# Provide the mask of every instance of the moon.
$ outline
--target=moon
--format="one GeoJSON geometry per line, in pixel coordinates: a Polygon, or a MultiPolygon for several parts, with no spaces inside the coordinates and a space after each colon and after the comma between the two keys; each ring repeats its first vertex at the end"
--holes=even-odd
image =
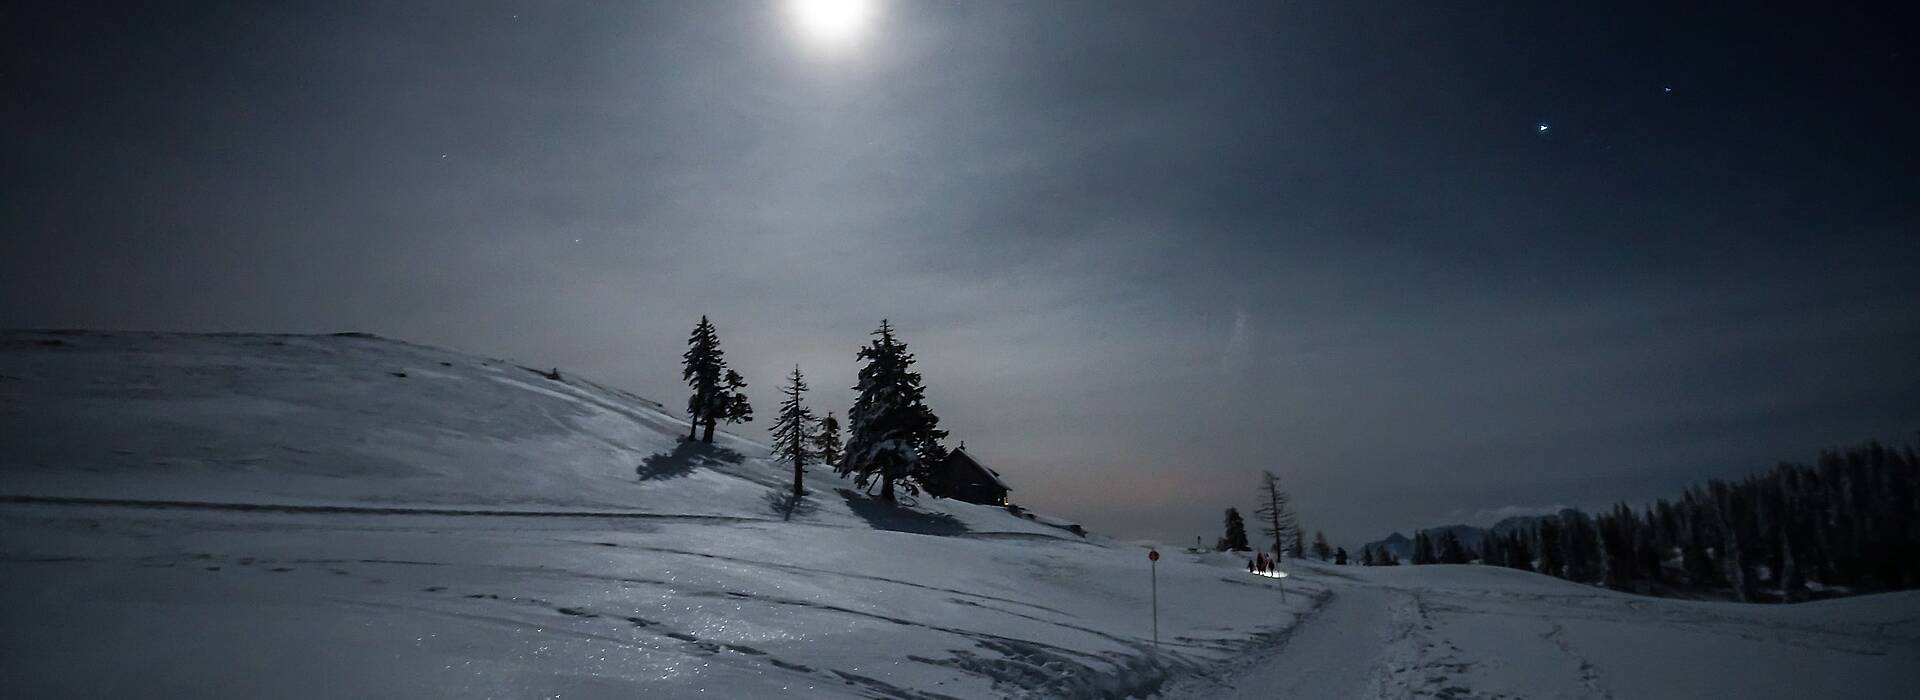
{"type": "Polygon", "coordinates": [[[853,43],[866,33],[876,9],[874,0],[788,0],[788,10],[799,32],[811,42],[827,48],[842,47],[853,43]]]}

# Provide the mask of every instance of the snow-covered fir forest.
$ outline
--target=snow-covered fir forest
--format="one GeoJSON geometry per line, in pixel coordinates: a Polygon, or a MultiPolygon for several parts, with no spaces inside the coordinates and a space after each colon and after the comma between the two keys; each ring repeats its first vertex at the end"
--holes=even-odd
{"type": "Polygon", "coordinates": [[[1891,447],[1876,442],[1823,452],[1813,465],[1783,462],[1763,473],[1736,480],[1715,480],[1688,489],[1676,500],[1660,499],[1637,510],[1623,502],[1593,515],[1572,508],[1553,514],[1508,519],[1487,530],[1459,526],[1418,531],[1402,548],[1383,542],[1363,546],[1360,562],[1367,565],[1471,563],[1507,567],[1635,593],[1683,597],[1717,597],[1748,602],[1791,602],[1840,595],[1910,589],[1920,586],[1920,462],[1911,446],[1891,447]]]}

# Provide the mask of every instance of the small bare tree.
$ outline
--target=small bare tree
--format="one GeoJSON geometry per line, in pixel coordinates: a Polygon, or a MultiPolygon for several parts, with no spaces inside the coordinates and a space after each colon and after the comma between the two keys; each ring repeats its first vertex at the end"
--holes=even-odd
{"type": "Polygon", "coordinates": [[[1298,529],[1295,517],[1290,507],[1290,496],[1281,486],[1280,478],[1271,471],[1263,471],[1260,495],[1261,502],[1255,513],[1261,524],[1262,532],[1272,540],[1274,554],[1278,559],[1288,543],[1297,537],[1298,529]]]}

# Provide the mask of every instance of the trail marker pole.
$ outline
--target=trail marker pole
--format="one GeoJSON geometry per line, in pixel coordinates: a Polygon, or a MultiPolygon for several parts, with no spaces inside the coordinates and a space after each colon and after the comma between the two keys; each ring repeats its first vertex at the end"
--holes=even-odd
{"type": "Polygon", "coordinates": [[[1153,640],[1156,651],[1158,647],[1157,587],[1157,562],[1160,557],[1157,549],[1150,549],[1148,556],[1150,563],[1150,572],[1152,591],[1152,616],[1153,640]]]}

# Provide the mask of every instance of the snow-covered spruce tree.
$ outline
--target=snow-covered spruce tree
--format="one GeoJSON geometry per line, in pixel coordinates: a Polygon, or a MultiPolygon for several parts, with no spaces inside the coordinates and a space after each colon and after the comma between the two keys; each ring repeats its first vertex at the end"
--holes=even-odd
{"type": "Polygon", "coordinates": [[[1666,522],[1658,520],[1654,510],[1650,508],[1645,511],[1645,523],[1635,530],[1636,539],[1633,547],[1637,568],[1641,575],[1657,586],[1669,584],[1670,575],[1666,571],[1666,560],[1676,549],[1675,540],[1667,534],[1672,531],[1666,522]]]}
{"type": "Polygon", "coordinates": [[[889,323],[884,319],[869,345],[859,350],[857,358],[867,362],[859,371],[858,396],[849,414],[850,431],[838,474],[856,474],[856,484],[864,488],[877,479],[881,486],[880,499],[895,502],[896,481],[910,493],[918,493],[918,484],[929,477],[933,467],[946,458],[946,452],[940,442],[948,433],[938,428],[938,417],[926,406],[920,374],[911,370],[914,359],[904,343],[897,340],[889,323]]]}
{"type": "Polygon", "coordinates": [[[728,368],[725,373],[720,397],[712,414],[709,418],[703,440],[711,444],[714,424],[721,421],[731,423],[751,422],[753,418],[753,410],[746,395],[742,390],[748,385],[742,375],[728,368]]]}
{"type": "Polygon", "coordinates": [[[1417,531],[1413,541],[1412,564],[1417,565],[1427,565],[1436,563],[1436,557],[1432,541],[1425,531],[1417,531]]]}
{"type": "Polygon", "coordinates": [[[1641,538],[1641,522],[1625,503],[1618,503],[1611,511],[1603,513],[1594,519],[1599,538],[1601,557],[1600,577],[1604,586],[1617,590],[1629,590],[1636,581],[1642,580],[1646,573],[1639,570],[1640,556],[1636,548],[1641,538]]]}
{"type": "Polygon", "coordinates": [[[1302,529],[1296,526],[1293,531],[1293,536],[1291,544],[1289,545],[1287,555],[1292,558],[1297,559],[1303,559],[1306,555],[1306,547],[1302,529]]]}
{"type": "Polygon", "coordinates": [[[805,467],[817,458],[814,446],[814,433],[815,419],[810,410],[804,407],[803,394],[808,389],[800,368],[796,365],[783,392],[785,397],[780,405],[779,414],[770,429],[772,433],[772,452],[776,459],[791,464],[793,471],[793,498],[797,501],[804,494],[803,483],[805,467]]]}
{"type": "Polygon", "coordinates": [[[1533,571],[1533,556],[1527,544],[1527,540],[1518,532],[1509,534],[1503,547],[1505,556],[1504,565],[1508,567],[1528,571],[1533,571]]]}
{"type": "Polygon", "coordinates": [[[1742,495],[1729,484],[1714,479],[1708,485],[1715,503],[1712,512],[1717,521],[1715,525],[1719,532],[1722,548],[1720,558],[1722,566],[1725,570],[1723,575],[1740,602],[1750,602],[1752,598],[1750,562],[1743,544],[1746,540],[1743,532],[1748,513],[1742,495]]]}
{"type": "Polygon", "coordinates": [[[1594,583],[1600,576],[1602,565],[1598,533],[1588,516],[1576,511],[1567,518],[1563,535],[1565,543],[1564,552],[1567,564],[1565,578],[1580,583],[1594,583]]]}
{"type": "Polygon", "coordinates": [[[1348,552],[1342,547],[1336,547],[1335,552],[1335,565],[1344,566],[1348,565],[1348,552]]]}
{"type": "Polygon", "coordinates": [[[1696,588],[1711,588],[1719,585],[1718,567],[1709,549],[1708,531],[1710,507],[1703,502],[1692,502],[1693,492],[1688,492],[1687,497],[1691,515],[1685,531],[1686,537],[1682,545],[1682,566],[1686,576],[1686,583],[1696,588]]]}
{"type": "Polygon", "coordinates": [[[1375,564],[1372,547],[1369,545],[1363,547],[1361,561],[1361,566],[1374,566],[1375,564]]]}
{"type": "Polygon", "coordinates": [[[1311,546],[1314,557],[1322,561],[1327,561],[1332,554],[1332,548],[1325,537],[1323,531],[1316,530],[1315,537],[1311,546]]]}
{"type": "Polygon", "coordinates": [[[1471,555],[1452,530],[1446,530],[1442,535],[1439,542],[1437,555],[1438,563],[1447,564],[1465,564],[1470,562],[1471,555]]]}
{"type": "MultiPolygon", "coordinates": [[[[1490,531],[1484,538],[1479,552],[1478,561],[1483,565],[1500,566],[1504,565],[1506,555],[1504,551],[1505,537],[1490,531]]],[[[1473,554],[1470,550],[1469,555],[1473,554]]]]}
{"type": "Polygon", "coordinates": [[[830,466],[837,466],[841,460],[842,452],[839,423],[830,410],[824,418],[819,419],[815,428],[813,449],[820,463],[830,466]]]}
{"type": "Polygon", "coordinates": [[[1251,547],[1243,519],[1237,508],[1231,507],[1225,510],[1224,523],[1224,534],[1217,546],[1217,550],[1224,551],[1250,551],[1251,547]]]}
{"type": "Polygon", "coordinates": [[[725,365],[714,325],[703,314],[688,340],[688,348],[683,355],[683,378],[692,390],[687,403],[690,425],[688,440],[694,439],[701,425],[707,426],[708,432],[707,442],[711,442],[713,411],[720,402],[725,365]]]}
{"type": "Polygon", "coordinates": [[[1263,471],[1259,495],[1262,500],[1255,512],[1260,521],[1261,531],[1273,542],[1272,549],[1276,558],[1283,554],[1286,544],[1296,535],[1297,527],[1295,517],[1290,508],[1290,496],[1281,486],[1279,477],[1270,471],[1263,471]]]}
{"type": "Polygon", "coordinates": [[[1538,526],[1536,536],[1540,561],[1539,573],[1565,578],[1565,558],[1558,516],[1550,516],[1541,520],[1538,526]]]}

